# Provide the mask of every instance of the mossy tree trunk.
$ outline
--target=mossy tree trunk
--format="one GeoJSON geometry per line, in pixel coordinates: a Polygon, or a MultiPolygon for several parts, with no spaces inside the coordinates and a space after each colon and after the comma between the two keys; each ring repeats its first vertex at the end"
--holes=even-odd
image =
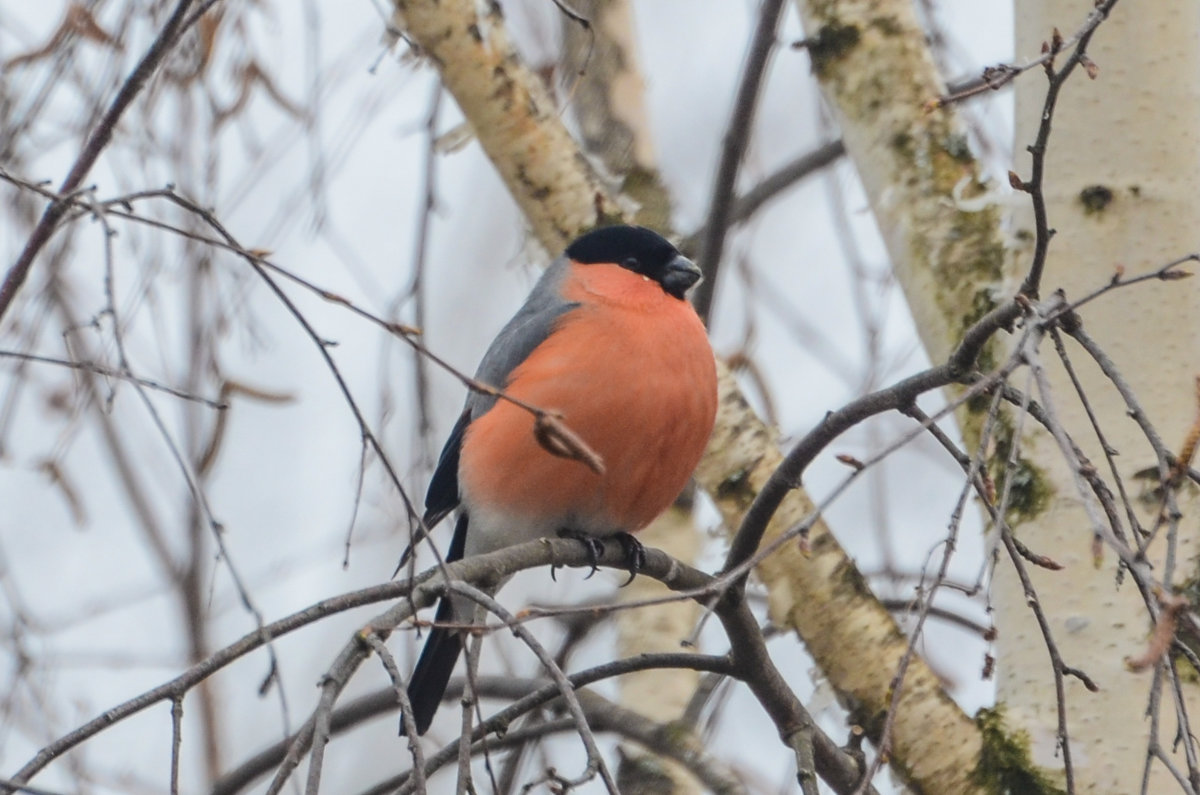
{"type": "MultiPolygon", "coordinates": [[[[1195,250],[1200,211],[1194,192],[1200,181],[1200,150],[1193,144],[1200,125],[1200,6],[1189,0],[1165,0],[1154,4],[1118,3],[1087,49],[1098,70],[1093,81],[1078,73],[1064,88],[1055,109],[1047,157],[1045,191],[1049,224],[1054,230],[1042,293],[1059,286],[1075,299],[1105,283],[1118,268],[1134,276],[1195,250]]],[[[1068,738],[1079,793],[1178,792],[1178,785],[1162,763],[1154,762],[1148,790],[1141,790],[1151,728],[1156,722],[1162,747],[1182,772],[1188,770],[1181,750],[1171,753],[1177,726],[1169,688],[1162,692],[1161,714],[1146,718],[1152,690],[1158,682],[1153,670],[1131,673],[1124,660],[1143,654],[1152,625],[1143,598],[1128,578],[1119,585],[1116,556],[1108,549],[1095,561],[1090,526],[1069,469],[1053,440],[1041,430],[1024,435],[1024,456],[1032,463],[1043,493],[1016,532],[1034,550],[1064,565],[1061,571],[1030,570],[1065,665],[1081,668],[1101,689],[1091,694],[1076,678],[1066,677],[1068,738]]],[[[1091,304],[1082,313],[1085,329],[1113,359],[1168,448],[1178,450],[1196,412],[1195,379],[1200,370],[1200,279],[1135,286],[1091,304]]],[[[998,698],[1009,726],[1029,733],[1035,762],[1062,773],[1055,691],[1046,646],[1012,568],[1000,565],[994,591],[998,635],[998,698]]],[[[1156,456],[1112,383],[1067,339],[1068,352],[1111,447],[1122,480],[1136,493],[1139,470],[1156,471],[1156,456]]],[[[1016,0],[1016,60],[1036,55],[1057,29],[1070,36],[1094,5],[1085,0],[1016,0]]],[[[1174,585],[1197,578],[1197,501],[1187,488],[1178,496],[1184,517],[1174,532],[1164,525],[1149,549],[1156,577],[1174,585]]],[[[1096,466],[1107,467],[1085,411],[1052,348],[1041,351],[1060,420],[1096,466]]],[[[1016,84],[1016,172],[1027,179],[1030,159],[1024,148],[1035,140],[1048,85],[1039,72],[1024,75],[1016,84]]],[[[1033,214],[1022,201],[1014,219],[1018,240],[1034,233],[1033,214]]],[[[1138,506],[1139,521],[1152,528],[1162,502],[1151,493],[1138,506]]],[[[1191,706],[1200,705],[1200,694],[1192,675],[1182,685],[1191,706]]],[[[1017,279],[1029,265],[1025,251],[1012,258],[1017,279]]]]}

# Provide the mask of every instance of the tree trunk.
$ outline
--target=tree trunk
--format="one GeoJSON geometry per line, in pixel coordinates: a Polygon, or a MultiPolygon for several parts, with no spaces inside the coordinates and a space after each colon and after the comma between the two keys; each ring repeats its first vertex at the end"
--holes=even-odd
{"type": "MultiPolygon", "coordinates": [[[[1050,226],[1058,230],[1050,245],[1043,294],[1060,285],[1073,300],[1105,283],[1118,267],[1135,276],[1194,250],[1200,210],[1194,195],[1200,180],[1200,151],[1191,143],[1200,124],[1200,6],[1190,0],[1165,0],[1153,5],[1119,3],[1087,49],[1100,72],[1094,81],[1078,74],[1066,84],[1056,107],[1047,159],[1045,192],[1050,226]]],[[[1037,512],[1019,526],[1020,537],[1036,551],[1065,565],[1062,571],[1031,570],[1040,603],[1047,607],[1053,635],[1066,665],[1083,669],[1101,689],[1091,694],[1075,678],[1067,677],[1068,733],[1078,792],[1131,793],[1140,790],[1152,723],[1157,722],[1161,744],[1176,766],[1187,772],[1182,753],[1170,753],[1177,730],[1169,686],[1162,693],[1162,718],[1146,716],[1155,674],[1130,672],[1123,660],[1143,654],[1151,624],[1141,596],[1128,580],[1118,586],[1116,559],[1109,549],[1095,566],[1091,531],[1070,471],[1052,439],[1042,432],[1026,434],[1024,455],[1038,466],[1047,496],[1037,512]]],[[[1113,359],[1168,448],[1178,449],[1196,413],[1194,380],[1200,368],[1199,280],[1137,285],[1088,305],[1081,313],[1085,327],[1113,359]]],[[[998,698],[1009,726],[1029,732],[1035,763],[1061,772],[1064,757],[1057,747],[1056,697],[1045,645],[1012,568],[1000,565],[994,591],[998,627],[998,698]]],[[[1124,483],[1137,492],[1136,472],[1157,466],[1154,454],[1111,382],[1068,340],[1068,351],[1110,445],[1121,453],[1115,460],[1124,483]]],[[[1016,61],[1035,56],[1056,27],[1067,34],[1077,29],[1093,4],[1079,0],[1017,0],[1016,5],[1016,61]]],[[[1165,557],[1169,534],[1164,526],[1150,550],[1156,577],[1177,583],[1196,580],[1197,500],[1180,493],[1182,514],[1172,568],[1165,557]]],[[[1084,410],[1051,348],[1042,350],[1060,420],[1098,468],[1107,469],[1084,410]]],[[[1017,80],[1016,171],[1028,177],[1026,146],[1035,140],[1047,91],[1040,69],[1017,80]]],[[[1162,764],[1154,761],[1148,793],[1176,791],[1178,786],[1162,764]]],[[[1034,229],[1032,213],[1023,201],[1015,217],[1018,237],[1034,229]]],[[[1142,500],[1140,521],[1152,528],[1160,500],[1142,500]]],[[[1193,707],[1200,703],[1194,675],[1182,684],[1193,707]]],[[[1017,256],[1015,267],[1028,267],[1028,257],[1017,256]]]]}

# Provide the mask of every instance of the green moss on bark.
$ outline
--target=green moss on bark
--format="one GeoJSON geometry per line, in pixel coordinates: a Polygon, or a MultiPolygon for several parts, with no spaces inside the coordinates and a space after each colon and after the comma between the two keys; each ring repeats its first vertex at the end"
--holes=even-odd
{"type": "Polygon", "coordinates": [[[845,25],[833,21],[820,27],[815,35],[808,40],[807,46],[814,69],[818,76],[823,76],[832,64],[844,57],[861,42],[861,32],[857,26],[845,25]]]}
{"type": "Polygon", "coordinates": [[[1011,795],[1018,792],[1024,795],[1065,795],[1065,790],[1043,771],[1034,765],[1030,757],[1030,742],[1026,732],[1010,730],[1004,723],[1002,708],[998,707],[994,709],[982,709],[976,714],[975,721],[980,731],[983,741],[979,763],[972,775],[972,780],[986,792],[995,795],[1011,795]]]}
{"type": "Polygon", "coordinates": [[[1052,491],[1044,472],[1030,461],[1019,455],[1011,468],[1008,463],[1012,449],[1014,430],[1008,415],[1002,413],[997,419],[993,430],[994,452],[991,458],[991,473],[999,495],[1003,494],[1007,481],[1011,479],[1005,519],[1013,526],[1032,519],[1037,516],[1045,509],[1052,491]]]}

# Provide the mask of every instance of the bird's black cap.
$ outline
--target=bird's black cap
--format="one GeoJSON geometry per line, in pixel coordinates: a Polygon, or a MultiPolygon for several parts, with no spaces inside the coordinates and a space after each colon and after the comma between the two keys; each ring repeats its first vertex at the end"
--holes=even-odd
{"type": "Polygon", "coordinates": [[[616,225],[596,229],[583,235],[570,244],[565,252],[566,256],[580,264],[616,264],[648,277],[659,283],[667,293],[682,299],[688,289],[698,281],[701,275],[699,269],[681,254],[670,242],[654,231],[641,226],[616,225]]]}

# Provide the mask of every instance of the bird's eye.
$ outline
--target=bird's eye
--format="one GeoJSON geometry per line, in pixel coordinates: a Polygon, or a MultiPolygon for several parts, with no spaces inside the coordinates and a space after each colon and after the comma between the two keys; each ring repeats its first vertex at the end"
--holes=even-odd
{"type": "Polygon", "coordinates": [[[622,263],[622,267],[632,270],[637,270],[639,266],[638,259],[631,257],[625,259],[622,263]]]}

